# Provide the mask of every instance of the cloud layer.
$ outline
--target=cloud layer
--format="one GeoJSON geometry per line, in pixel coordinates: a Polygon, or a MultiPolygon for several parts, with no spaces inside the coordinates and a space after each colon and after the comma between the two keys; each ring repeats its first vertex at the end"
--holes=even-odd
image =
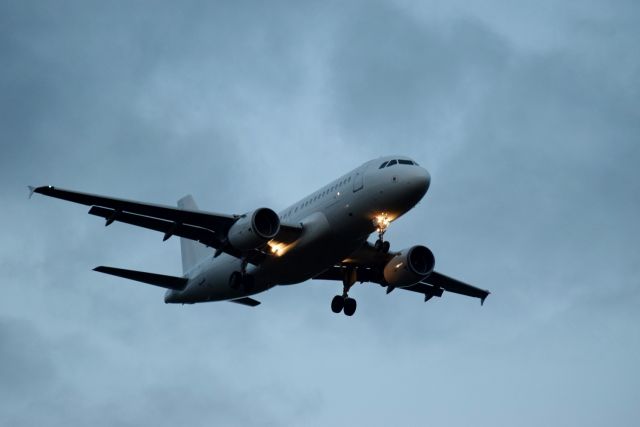
{"type": "Polygon", "coordinates": [[[640,415],[635,398],[640,387],[639,278],[640,107],[639,9],[634,2],[585,2],[580,7],[547,2],[514,5],[417,2],[229,2],[135,3],[64,2],[56,5],[8,1],[0,5],[0,111],[3,238],[0,251],[0,425],[327,425],[536,425],[633,426],[640,415]],[[434,250],[439,270],[493,291],[485,306],[453,294],[424,305],[420,298],[367,285],[353,287],[360,306],[355,317],[333,316],[328,307],[338,285],[321,282],[278,288],[261,296],[262,305],[254,310],[222,303],[180,307],[163,305],[161,291],[97,275],[89,270],[101,263],[176,275],[180,268],[177,242],[162,243],[160,235],[118,224],[106,228],[78,206],[43,198],[26,199],[26,184],[47,184],[167,204],[190,192],[206,210],[234,213],[265,205],[280,209],[370,158],[392,153],[409,154],[432,172],[432,186],[423,202],[387,233],[395,249],[422,242],[434,250]]]}

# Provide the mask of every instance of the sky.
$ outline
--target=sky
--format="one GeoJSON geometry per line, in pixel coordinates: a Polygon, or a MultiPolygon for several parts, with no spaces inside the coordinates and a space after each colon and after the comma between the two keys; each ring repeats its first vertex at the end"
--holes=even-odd
{"type": "Polygon", "coordinates": [[[17,1],[0,1],[0,193],[3,207],[0,211],[0,426],[173,426],[391,425],[480,426],[635,426],[640,418],[640,249],[640,49],[640,7],[636,1],[527,2],[471,1],[179,2],[17,1]],[[204,210],[240,214],[264,205],[279,210],[369,159],[390,154],[409,155],[432,173],[431,187],[420,205],[392,225],[386,236],[396,250],[420,243],[433,249],[438,270],[493,292],[482,307],[477,300],[451,294],[424,303],[418,294],[397,291],[387,295],[379,285],[357,284],[350,293],[359,303],[354,317],[332,314],[329,303],[341,285],[320,281],[273,289],[256,297],[263,303],[255,309],[223,302],[184,306],[163,304],[163,290],[91,272],[99,264],[177,275],[181,272],[178,240],[163,242],[161,234],[117,223],[107,228],[82,206],[39,196],[28,199],[27,185],[48,185],[169,205],[190,192],[204,210]]]}

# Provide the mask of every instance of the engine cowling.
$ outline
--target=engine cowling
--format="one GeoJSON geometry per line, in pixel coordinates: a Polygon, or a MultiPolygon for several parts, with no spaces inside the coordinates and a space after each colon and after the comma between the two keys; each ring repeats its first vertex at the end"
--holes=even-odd
{"type": "Polygon", "coordinates": [[[230,244],[236,249],[242,251],[247,251],[259,248],[278,234],[280,227],[280,220],[278,214],[269,208],[260,208],[252,212],[246,214],[239,218],[229,229],[227,237],[230,244]]]}
{"type": "Polygon", "coordinates": [[[435,259],[433,253],[425,246],[418,245],[403,250],[395,256],[385,265],[383,273],[385,281],[391,286],[396,287],[406,287],[417,283],[429,276],[433,272],[435,265],[435,259]]]}

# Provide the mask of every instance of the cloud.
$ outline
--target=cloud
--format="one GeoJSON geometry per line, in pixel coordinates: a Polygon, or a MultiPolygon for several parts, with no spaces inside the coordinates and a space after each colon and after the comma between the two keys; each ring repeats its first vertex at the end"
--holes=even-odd
{"type": "Polygon", "coordinates": [[[596,1],[577,7],[547,2],[533,8],[524,5],[390,2],[316,3],[280,2],[109,4],[66,2],[53,7],[27,2],[4,2],[0,8],[0,54],[2,58],[0,115],[3,240],[0,246],[0,397],[0,421],[13,425],[213,424],[237,425],[430,423],[454,425],[538,425],[542,423],[632,425],[638,416],[632,397],[640,379],[633,368],[640,342],[636,329],[638,293],[637,225],[638,106],[637,7],[630,1],[614,7],[596,1]],[[357,285],[352,292],[358,299],[358,314],[351,319],[330,314],[329,302],[340,286],[322,281],[275,289],[258,297],[264,304],[253,310],[224,303],[180,307],[163,305],[160,290],[95,274],[89,270],[100,263],[174,274],[180,269],[176,241],[117,223],[106,228],[81,207],[39,197],[26,200],[26,184],[49,184],[171,205],[185,193],[193,193],[203,209],[236,214],[263,205],[280,209],[369,158],[393,152],[412,156],[432,172],[432,185],[421,205],[394,224],[388,235],[395,249],[423,242],[434,250],[439,270],[493,291],[484,307],[454,294],[426,303],[398,290],[387,296],[378,285],[357,285]]]}

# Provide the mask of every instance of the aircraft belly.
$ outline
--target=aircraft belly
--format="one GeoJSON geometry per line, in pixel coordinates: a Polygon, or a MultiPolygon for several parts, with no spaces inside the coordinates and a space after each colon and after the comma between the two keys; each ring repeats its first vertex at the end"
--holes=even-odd
{"type": "Polygon", "coordinates": [[[280,258],[276,258],[260,266],[260,272],[274,281],[274,284],[285,285],[300,283],[312,278],[346,258],[363,244],[368,234],[351,234],[346,230],[341,233],[329,233],[312,241],[308,244],[297,247],[280,258]]]}

